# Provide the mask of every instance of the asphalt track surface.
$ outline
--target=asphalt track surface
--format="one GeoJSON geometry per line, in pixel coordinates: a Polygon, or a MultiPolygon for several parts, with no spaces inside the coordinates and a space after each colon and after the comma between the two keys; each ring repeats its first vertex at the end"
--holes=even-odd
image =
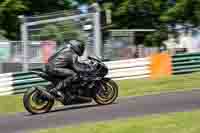
{"type": "Polygon", "coordinates": [[[51,112],[46,114],[36,115],[31,115],[27,112],[23,113],[19,113],[15,115],[4,116],[0,116],[0,133],[26,133],[35,130],[39,129],[46,128],[60,127],[68,125],[77,124],[88,122],[101,121],[132,117],[163,113],[174,112],[178,112],[189,111],[193,110],[200,109],[200,90],[196,90],[192,91],[172,93],[168,93],[157,95],[153,95],[137,97],[131,97],[118,99],[115,104],[104,106],[99,106],[94,104],[84,105],[78,105],[71,107],[64,107],[56,109],[51,112]]]}

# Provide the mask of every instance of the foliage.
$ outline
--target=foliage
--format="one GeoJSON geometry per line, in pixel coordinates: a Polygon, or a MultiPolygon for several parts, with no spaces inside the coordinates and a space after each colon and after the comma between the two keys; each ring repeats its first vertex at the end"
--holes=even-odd
{"type": "Polygon", "coordinates": [[[152,33],[145,36],[144,43],[145,46],[157,46],[159,47],[163,45],[163,41],[168,39],[168,31],[165,27],[161,27],[163,28],[160,28],[156,31],[152,33]]]}
{"type": "Polygon", "coordinates": [[[19,23],[17,20],[17,16],[25,11],[27,8],[24,4],[22,0],[4,0],[0,2],[0,29],[2,29],[6,31],[6,37],[13,39],[17,36],[16,33],[18,31],[19,23]]]}
{"type": "Polygon", "coordinates": [[[7,40],[7,38],[5,36],[5,31],[1,30],[0,31],[0,40],[7,40]]]}
{"type": "Polygon", "coordinates": [[[14,39],[20,39],[20,33],[19,28],[20,26],[18,16],[23,14],[23,15],[27,16],[39,14],[43,13],[47,13],[56,11],[60,10],[69,9],[71,5],[70,0],[65,0],[65,2],[63,2],[63,0],[21,0],[2,0],[0,3],[0,20],[1,18],[0,25],[0,29],[2,29],[6,31],[5,35],[10,39],[16,40],[14,39]]]}
{"type": "Polygon", "coordinates": [[[40,35],[33,39],[43,40],[47,40],[49,39],[54,40],[59,42],[63,42],[64,40],[68,40],[76,38],[78,39],[82,39],[80,28],[79,30],[78,27],[72,22],[68,21],[66,22],[62,22],[55,24],[48,25],[43,27],[39,33],[37,34],[40,35]]]}
{"type": "Polygon", "coordinates": [[[165,12],[163,14],[160,19],[165,22],[182,23],[189,23],[195,25],[193,26],[198,26],[200,22],[200,1],[198,0],[177,0],[177,3],[173,7],[169,9],[165,12]]]}
{"type": "MultiPolygon", "coordinates": [[[[122,28],[133,29],[157,29],[159,33],[154,33],[154,35],[151,35],[157,38],[162,26],[166,27],[170,24],[183,24],[187,23],[191,24],[196,27],[200,24],[200,0],[113,0],[104,0],[105,4],[103,4],[104,9],[111,8],[112,10],[113,24],[109,27],[113,28],[117,28],[124,29],[122,28]]],[[[0,3],[0,17],[1,21],[0,24],[0,29],[2,29],[6,32],[5,35],[10,39],[19,39],[19,22],[17,16],[21,14],[28,15],[28,16],[37,14],[46,13],[52,12],[65,9],[71,9],[73,4],[77,2],[80,4],[86,3],[90,4],[97,0],[76,0],[76,2],[73,0],[39,0],[41,1],[33,0],[2,0],[0,3]]],[[[154,40],[160,40],[158,38],[154,40]]]]}
{"type": "Polygon", "coordinates": [[[26,6],[27,5],[29,9],[26,13],[27,14],[32,15],[35,14],[33,15],[37,14],[46,13],[57,11],[60,10],[69,9],[70,7],[71,2],[70,1],[72,0],[43,0],[37,1],[39,0],[24,0],[22,1],[27,1],[26,4],[27,2],[26,6]]]}
{"type": "Polygon", "coordinates": [[[188,23],[194,24],[195,26],[200,23],[200,1],[196,0],[176,0],[176,3],[169,2],[172,0],[123,0],[119,0],[113,3],[113,11],[114,9],[113,15],[114,19],[119,21],[114,22],[119,26],[117,27],[122,26],[126,28],[155,28],[161,24],[168,24],[169,22],[176,23],[182,22],[183,23],[187,22],[188,23]]]}
{"type": "Polygon", "coordinates": [[[176,0],[176,2],[175,3],[171,2],[173,0],[119,0],[114,2],[113,7],[113,21],[115,26],[114,28],[140,29],[154,29],[158,30],[155,32],[150,35],[146,36],[145,43],[147,45],[157,45],[155,46],[161,45],[162,41],[166,39],[166,34],[169,32],[165,29],[168,25],[177,24],[190,24],[194,26],[199,26],[200,22],[200,1],[196,0],[176,0]]]}

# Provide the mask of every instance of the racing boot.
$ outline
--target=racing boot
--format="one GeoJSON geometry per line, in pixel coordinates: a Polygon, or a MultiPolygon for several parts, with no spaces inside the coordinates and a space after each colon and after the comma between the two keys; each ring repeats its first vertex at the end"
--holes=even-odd
{"type": "Polygon", "coordinates": [[[63,101],[64,99],[64,94],[59,90],[61,90],[63,86],[63,82],[62,81],[57,84],[59,85],[56,85],[56,87],[50,90],[50,92],[54,97],[55,95],[55,99],[56,98],[63,101]]]}

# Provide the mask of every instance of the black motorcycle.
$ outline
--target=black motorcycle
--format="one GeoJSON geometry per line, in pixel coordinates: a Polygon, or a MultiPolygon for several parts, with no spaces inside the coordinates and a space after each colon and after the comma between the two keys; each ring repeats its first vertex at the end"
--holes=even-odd
{"type": "Polygon", "coordinates": [[[81,73],[80,76],[80,80],[77,82],[72,83],[72,84],[71,88],[61,90],[64,95],[64,98],[58,98],[51,95],[50,90],[55,87],[56,84],[61,80],[60,77],[52,77],[48,75],[43,71],[32,71],[33,73],[38,75],[40,77],[50,82],[50,84],[46,86],[39,86],[33,87],[27,91],[24,95],[23,100],[24,106],[28,112],[33,113],[31,114],[45,113],[50,111],[53,106],[55,101],[59,101],[60,102],[64,105],[69,105],[78,104],[89,103],[93,100],[97,103],[101,105],[105,105],[110,104],[114,102],[118,96],[118,86],[114,81],[109,78],[104,77],[108,74],[108,68],[100,59],[92,57],[87,57],[90,62],[90,63],[95,64],[96,71],[92,73],[81,73]]]}

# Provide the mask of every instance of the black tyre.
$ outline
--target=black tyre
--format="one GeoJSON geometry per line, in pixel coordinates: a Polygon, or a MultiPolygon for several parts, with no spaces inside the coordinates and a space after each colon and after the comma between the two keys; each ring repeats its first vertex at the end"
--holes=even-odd
{"type": "Polygon", "coordinates": [[[107,79],[103,80],[100,84],[100,87],[96,93],[94,98],[95,102],[101,105],[105,105],[112,104],[117,99],[118,95],[118,86],[113,80],[109,79],[107,79]]]}
{"type": "Polygon", "coordinates": [[[46,113],[50,111],[54,104],[54,99],[51,99],[46,96],[42,96],[40,92],[40,91],[35,88],[32,88],[30,89],[24,94],[23,101],[24,106],[26,110],[32,114],[35,114],[46,113]]]}

